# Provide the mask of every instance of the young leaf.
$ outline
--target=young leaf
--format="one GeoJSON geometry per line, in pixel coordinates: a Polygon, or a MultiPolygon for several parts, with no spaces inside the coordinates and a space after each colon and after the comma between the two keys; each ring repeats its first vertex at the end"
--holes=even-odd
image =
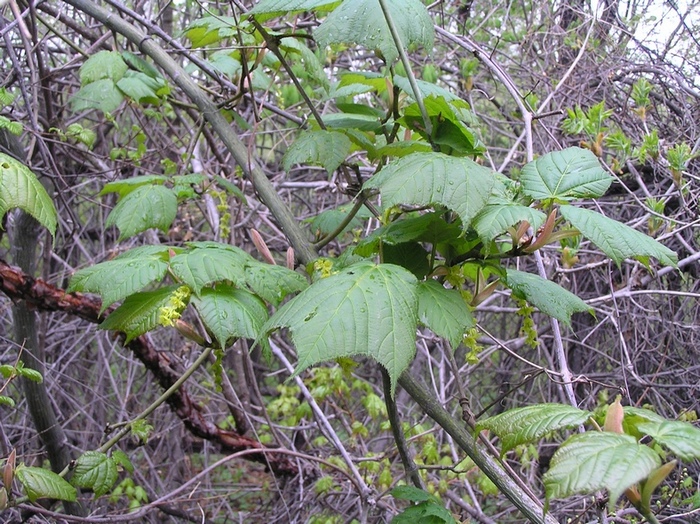
{"type": "Polygon", "coordinates": [[[486,245],[490,243],[493,239],[507,231],[510,227],[514,226],[520,222],[527,221],[536,231],[544,222],[546,215],[540,211],[529,207],[505,201],[496,203],[493,198],[488,205],[475,217],[472,225],[486,245]]]}
{"type": "Polygon", "coordinates": [[[127,65],[124,61],[120,53],[112,51],[100,51],[95,54],[86,60],[84,64],[80,67],[79,74],[82,87],[100,80],[107,79],[114,83],[121,79],[128,69],[127,65]]]}
{"type": "MultiPolygon", "coordinates": [[[[379,50],[383,56],[387,64],[391,64],[399,56],[379,2],[375,0],[346,0],[328,16],[315,32],[315,38],[321,48],[337,43],[358,44],[370,49],[379,50]]],[[[433,21],[426,8],[420,0],[387,0],[387,6],[399,35],[402,45],[406,47],[416,44],[432,51],[434,37],[433,21]]]]}
{"type": "Polygon", "coordinates": [[[124,468],[128,473],[133,473],[134,467],[127,455],[123,451],[119,450],[114,450],[111,455],[111,457],[115,464],[124,468]]]}
{"type": "Polygon", "coordinates": [[[689,423],[680,421],[667,421],[660,422],[653,422],[638,424],[639,431],[650,436],[658,443],[669,449],[677,456],[685,462],[689,462],[695,459],[700,459],[700,430],[689,423]]]}
{"type": "Polygon", "coordinates": [[[238,19],[231,17],[218,15],[216,16],[207,16],[194,20],[186,30],[184,34],[190,40],[193,48],[205,47],[213,43],[216,43],[225,38],[237,36],[238,19]]]}
{"type": "Polygon", "coordinates": [[[454,289],[447,289],[434,280],[419,282],[417,287],[419,321],[433,332],[449,341],[452,348],[456,349],[462,340],[465,331],[476,325],[470,310],[459,292],[454,289]]]}
{"type": "Polygon", "coordinates": [[[677,254],[652,238],[624,224],[593,211],[564,204],[560,209],[562,216],[597,246],[619,266],[622,261],[627,258],[633,258],[638,259],[645,263],[647,257],[655,257],[661,264],[675,266],[677,262],[677,254]]]}
{"type": "Polygon", "coordinates": [[[543,477],[547,502],[554,498],[564,498],[577,493],[591,493],[604,488],[609,491],[609,508],[612,510],[620,495],[627,489],[645,478],[660,465],[660,459],[657,453],[647,446],[640,445],[632,436],[607,432],[589,432],[572,436],[557,450],[552,459],[550,468],[543,477]]]}
{"type": "Polygon", "coordinates": [[[36,383],[43,383],[43,377],[40,372],[33,369],[17,366],[17,373],[18,375],[36,383]]]}
{"type": "Polygon", "coordinates": [[[205,288],[202,292],[200,297],[193,297],[192,302],[199,312],[203,322],[215,337],[221,348],[229,347],[228,341],[235,337],[253,339],[257,338],[263,325],[268,318],[268,313],[265,304],[256,296],[245,290],[235,288],[228,285],[220,284],[213,288],[205,288]]]}
{"type": "Polygon", "coordinates": [[[160,325],[159,319],[160,309],[169,304],[170,296],[180,287],[175,285],[165,287],[152,291],[137,293],[128,296],[121,305],[108,316],[100,325],[100,329],[120,331],[126,334],[126,343],[160,325]]]}
{"type": "Polygon", "coordinates": [[[544,279],[536,275],[507,268],[507,285],[513,292],[516,297],[523,299],[540,309],[544,313],[557,319],[569,326],[572,314],[576,312],[592,312],[592,308],[578,297],[555,283],[544,279]]]}
{"type": "Polygon", "coordinates": [[[572,406],[552,403],[553,404],[539,404],[510,410],[492,417],[479,421],[476,426],[476,432],[486,429],[498,435],[502,444],[502,455],[519,445],[539,440],[552,431],[571,428],[581,425],[591,416],[590,412],[580,410],[572,406]]]}
{"type": "Polygon", "coordinates": [[[667,477],[675,468],[677,464],[677,460],[673,460],[664,464],[652,472],[644,482],[643,481],[640,497],[642,508],[649,510],[653,493],[656,489],[667,477]]]}
{"type": "Polygon", "coordinates": [[[306,163],[322,165],[330,176],[346,158],[350,151],[352,146],[350,139],[342,133],[333,131],[317,130],[303,132],[288,149],[284,155],[283,164],[285,170],[290,171],[292,164],[302,164],[306,163]]]}
{"type": "Polygon", "coordinates": [[[245,267],[246,281],[250,289],[266,301],[276,306],[280,304],[288,294],[295,293],[304,290],[308,285],[307,280],[300,274],[285,267],[261,263],[253,259],[245,267]]]}
{"type": "Polygon", "coordinates": [[[8,155],[0,152],[0,221],[9,209],[16,208],[21,209],[32,216],[54,236],[56,231],[57,223],[57,213],[50,197],[35,175],[27,166],[8,155]]]}
{"type": "Polygon", "coordinates": [[[589,150],[576,147],[572,147],[561,151],[556,151],[543,156],[527,164],[523,167],[520,179],[524,193],[537,200],[557,199],[562,200],[570,200],[578,198],[596,198],[601,196],[605,193],[612,182],[612,177],[603,170],[597,157],[589,150]]]}
{"type": "Polygon", "coordinates": [[[158,253],[139,250],[138,254],[127,252],[113,260],[104,262],[78,271],[73,275],[67,292],[79,291],[83,292],[98,293],[102,298],[102,305],[101,312],[114,303],[142,289],[153,282],[160,281],[165,275],[168,265],[158,253]]]}
{"type": "Polygon", "coordinates": [[[264,334],[280,327],[289,327],[299,356],[295,374],[299,373],[311,365],[336,358],[357,355],[371,356],[387,369],[391,380],[392,395],[398,378],[414,358],[418,303],[416,290],[417,280],[411,273],[401,267],[388,264],[376,265],[370,262],[360,262],[315,283],[282,307],[263,327],[264,334]]]}
{"type": "Polygon", "coordinates": [[[153,431],[154,427],[150,424],[144,419],[137,419],[130,423],[131,434],[135,437],[143,444],[147,442],[149,437],[153,431]]]}
{"type": "Polygon", "coordinates": [[[400,204],[431,205],[435,204],[442,205],[456,212],[461,217],[464,229],[469,227],[473,218],[484,208],[489,198],[491,189],[495,181],[494,172],[466,158],[452,157],[437,153],[416,153],[391,162],[365,184],[365,188],[378,188],[382,192],[384,205],[389,206],[400,204]]]}
{"type": "Polygon", "coordinates": [[[74,486],[84,488],[88,488],[92,489],[96,497],[106,494],[112,487],[117,479],[117,468],[115,462],[105,454],[97,451],[87,451],[76,460],[76,464],[71,481],[74,486]]]}
{"type": "Polygon", "coordinates": [[[177,199],[172,190],[160,185],[149,185],[138,187],[119,200],[106,219],[106,226],[116,225],[120,231],[119,241],[151,228],[156,228],[166,232],[176,217],[177,211],[177,199]]]}
{"type": "Polygon", "coordinates": [[[237,287],[244,287],[246,282],[245,265],[253,259],[242,250],[233,246],[212,243],[205,246],[196,247],[190,251],[171,257],[170,266],[173,275],[190,287],[195,294],[199,295],[203,287],[213,283],[227,280],[231,282],[237,287]]]}
{"type": "Polygon", "coordinates": [[[76,500],[77,496],[76,489],[60,476],[49,470],[41,468],[19,465],[15,471],[15,476],[23,486],[29,500],[33,502],[41,498],[48,498],[72,502],[76,500]]]}

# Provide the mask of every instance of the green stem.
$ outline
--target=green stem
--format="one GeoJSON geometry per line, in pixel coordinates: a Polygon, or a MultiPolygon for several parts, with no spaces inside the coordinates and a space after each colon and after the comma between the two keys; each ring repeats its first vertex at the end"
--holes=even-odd
{"type": "Polygon", "coordinates": [[[325,130],[326,126],[316,108],[296,76],[279,48],[279,38],[271,35],[265,30],[263,26],[256,21],[255,18],[251,18],[252,23],[256,29],[261,35],[265,41],[267,47],[278,59],[289,76],[303,100],[321,129],[325,130]]]}
{"type": "Polygon", "coordinates": [[[404,373],[398,382],[410,396],[420,405],[424,412],[439,424],[454,440],[458,445],[499,489],[532,523],[541,524],[557,524],[556,520],[550,515],[544,512],[543,506],[539,501],[532,498],[504,471],[498,461],[480,449],[474,437],[466,431],[463,424],[441,406],[437,399],[433,396],[408,373],[404,373]]]}
{"type": "Polygon", "coordinates": [[[316,249],[320,249],[325,246],[343,232],[343,231],[353,219],[367,200],[362,193],[358,197],[353,207],[347,215],[334,231],[313,245],[316,249]]]}
{"type": "Polygon", "coordinates": [[[418,87],[416,79],[413,73],[409,59],[402,44],[401,39],[386,2],[386,0],[378,0],[389,28],[390,32],[398,51],[400,59],[403,65],[417,104],[421,113],[427,136],[432,138],[432,125],[423,101],[422,95],[418,87]]]}
{"type": "Polygon", "coordinates": [[[99,452],[105,453],[131,431],[131,425],[135,422],[145,419],[168,399],[174,393],[181,387],[184,383],[206,360],[214,347],[205,347],[201,355],[195,361],[178,379],[173,385],[164,392],[151,404],[135,418],[127,424],[115,435],[98,449],[99,452]]]}
{"type": "Polygon", "coordinates": [[[398,452],[407,476],[417,488],[425,490],[424,484],[421,478],[416,464],[410,454],[397,410],[395,400],[391,393],[391,381],[388,372],[384,368],[380,366],[383,382],[383,388],[388,417],[398,452]]]}

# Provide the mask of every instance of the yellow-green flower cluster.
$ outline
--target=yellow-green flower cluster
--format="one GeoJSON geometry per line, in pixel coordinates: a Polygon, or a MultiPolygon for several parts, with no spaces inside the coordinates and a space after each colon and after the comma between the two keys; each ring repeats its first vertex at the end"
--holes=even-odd
{"type": "Polygon", "coordinates": [[[227,194],[225,191],[209,191],[212,197],[218,200],[217,206],[217,210],[221,213],[219,221],[219,238],[226,239],[230,234],[230,219],[231,221],[230,207],[228,203],[227,194]]]}
{"type": "Polygon", "coordinates": [[[170,297],[167,305],[161,307],[159,311],[159,324],[165,327],[174,326],[189,302],[191,291],[188,286],[180,286],[170,297]]]}
{"type": "Polygon", "coordinates": [[[314,272],[318,274],[322,278],[326,278],[334,273],[332,270],[333,266],[333,262],[331,260],[324,258],[320,258],[315,261],[313,266],[314,272]]]}

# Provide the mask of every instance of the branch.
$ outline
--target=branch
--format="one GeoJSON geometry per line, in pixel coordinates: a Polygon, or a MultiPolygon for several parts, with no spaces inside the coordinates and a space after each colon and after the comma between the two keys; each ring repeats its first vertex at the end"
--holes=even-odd
{"type": "Polygon", "coordinates": [[[190,99],[198,108],[220,138],[234,159],[249,179],[263,202],[268,207],[292,245],[300,261],[305,265],[318,257],[286,204],[282,200],[273,185],[253,158],[248,155],[247,148],[238,137],[235,130],[221,113],[218,107],[176,62],[151,37],[119,17],[87,0],[65,0],[66,3],[91,16],[111,30],[121,34],[147,55],[170,76],[172,80],[190,99]]]}
{"type": "Polygon", "coordinates": [[[556,524],[557,522],[552,516],[544,512],[543,507],[539,501],[533,499],[510,478],[494,458],[488,455],[479,448],[475,439],[468,433],[463,425],[441,406],[435,398],[408,373],[404,373],[399,380],[399,383],[410,396],[420,405],[424,412],[439,424],[455,441],[459,446],[500,490],[531,522],[539,524],[556,524]]]}
{"type": "MultiPolygon", "coordinates": [[[[0,260],[0,290],[15,302],[22,301],[29,307],[44,311],[60,311],[71,314],[93,323],[100,323],[101,302],[99,298],[78,293],[67,293],[62,289],[30,276],[0,260]]],[[[167,398],[167,402],[174,413],[181,419],[188,431],[195,436],[219,445],[224,452],[233,453],[243,450],[260,450],[260,453],[244,456],[248,459],[267,465],[274,473],[284,475],[293,475],[299,472],[298,466],[285,455],[266,453],[266,448],[259,442],[231,431],[224,430],[205,418],[203,407],[192,399],[183,387],[167,398]]],[[[165,353],[157,351],[145,336],[141,336],[126,345],[153,375],[163,389],[167,390],[180,378],[180,374],[171,367],[165,353]]]]}

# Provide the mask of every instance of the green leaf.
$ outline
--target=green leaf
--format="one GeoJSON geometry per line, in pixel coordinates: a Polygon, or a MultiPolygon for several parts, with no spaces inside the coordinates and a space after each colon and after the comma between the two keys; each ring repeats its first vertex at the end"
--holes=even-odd
{"type": "Polygon", "coordinates": [[[302,164],[306,163],[322,165],[330,176],[346,158],[350,151],[352,146],[350,139],[342,133],[323,130],[307,131],[301,134],[287,150],[283,159],[284,170],[289,171],[293,164],[302,164]]]}
{"type": "Polygon", "coordinates": [[[246,282],[245,265],[253,259],[242,250],[235,247],[212,243],[175,256],[171,258],[170,265],[173,275],[190,287],[195,294],[199,295],[203,287],[216,282],[230,281],[237,287],[245,286],[246,282]]]}
{"type": "Polygon", "coordinates": [[[133,53],[124,50],[121,54],[122,58],[127,65],[134,70],[141,72],[154,79],[164,79],[156,67],[139,56],[133,53]]]}
{"type": "Polygon", "coordinates": [[[228,37],[236,37],[238,22],[235,18],[226,16],[207,16],[193,21],[185,31],[184,35],[190,40],[193,48],[197,48],[204,47],[228,37]]]}
{"type": "Polygon", "coordinates": [[[125,344],[160,325],[159,318],[160,309],[169,304],[170,297],[180,286],[174,285],[161,288],[156,290],[137,293],[132,294],[99,325],[99,329],[117,331],[125,333],[126,337],[125,344]]]}
{"type": "Polygon", "coordinates": [[[285,267],[261,263],[252,259],[245,268],[246,276],[246,281],[250,289],[266,301],[276,306],[280,304],[288,294],[295,293],[304,290],[308,285],[307,280],[301,275],[285,267]]]}
{"type": "MultiPolygon", "coordinates": [[[[317,237],[327,235],[335,231],[346,218],[353,206],[349,204],[345,204],[334,209],[329,209],[322,212],[316,216],[308,220],[311,230],[317,237]]],[[[364,220],[373,216],[364,206],[359,211],[346,227],[343,233],[355,228],[361,227],[364,220]]]]}
{"type": "Polygon", "coordinates": [[[654,239],[619,222],[594,211],[567,205],[560,207],[561,215],[598,247],[619,266],[625,258],[635,258],[646,264],[646,257],[654,257],[665,265],[675,266],[678,260],[676,253],[664,246],[654,239]]]}
{"type": "Polygon", "coordinates": [[[324,92],[328,91],[330,87],[329,81],[323,65],[317,54],[313,51],[304,43],[304,39],[298,36],[291,36],[280,39],[279,49],[285,53],[285,58],[293,62],[294,67],[301,65],[308,81],[321,86],[324,92]]]}
{"type": "Polygon", "coordinates": [[[114,83],[121,79],[128,69],[127,65],[124,61],[120,53],[112,51],[100,51],[87,59],[84,64],[80,67],[79,74],[82,87],[100,80],[107,79],[114,83]]]}
{"type": "Polygon", "coordinates": [[[700,459],[700,430],[689,423],[680,421],[665,421],[659,422],[642,423],[638,425],[639,431],[650,436],[658,443],[668,448],[678,457],[684,461],[689,462],[695,459],[700,459]]]}
{"type": "Polygon", "coordinates": [[[320,7],[327,6],[338,2],[338,0],[260,0],[247,14],[260,14],[289,13],[314,10],[320,7]]]}
{"type": "Polygon", "coordinates": [[[506,269],[507,285],[513,292],[516,297],[523,299],[540,309],[544,313],[555,318],[569,326],[572,314],[576,312],[592,312],[592,308],[578,297],[557,284],[533,274],[510,269],[506,269]]]}
{"type": "Polygon", "coordinates": [[[48,194],[33,172],[27,166],[8,155],[0,152],[0,221],[10,209],[19,208],[31,215],[54,236],[56,231],[57,223],[57,214],[52,201],[48,194]]]}
{"type": "Polygon", "coordinates": [[[638,444],[634,438],[628,435],[605,432],[589,432],[572,436],[557,450],[552,459],[550,468],[543,477],[547,502],[554,498],[563,498],[580,493],[592,493],[601,489],[606,489],[610,492],[609,507],[611,511],[623,492],[628,488],[644,479],[661,464],[659,456],[649,447],[638,444]]]}
{"type": "Polygon", "coordinates": [[[521,408],[512,409],[498,415],[479,421],[476,426],[476,432],[486,429],[494,433],[501,439],[502,447],[501,454],[505,455],[508,451],[522,444],[538,441],[550,432],[562,429],[572,428],[581,425],[590,417],[592,413],[567,405],[551,403],[534,405],[521,408]]]}
{"type": "Polygon", "coordinates": [[[418,132],[424,139],[441,146],[441,151],[448,154],[455,154],[470,155],[480,152],[481,148],[477,147],[477,141],[473,134],[459,118],[455,112],[456,108],[442,97],[430,96],[424,99],[423,104],[432,124],[431,135],[426,132],[422,112],[416,103],[405,108],[403,117],[398,122],[410,129],[418,132]]]}
{"type": "Polygon", "coordinates": [[[68,292],[78,291],[99,294],[102,298],[102,305],[101,312],[114,303],[142,289],[152,283],[163,279],[168,267],[161,254],[144,252],[134,253],[127,252],[116,258],[76,272],[71,279],[68,292]]]}
{"type": "Polygon", "coordinates": [[[4,106],[8,106],[12,104],[16,98],[17,94],[9,91],[4,87],[0,87],[0,105],[4,106]]]}
{"type": "Polygon", "coordinates": [[[205,288],[202,292],[200,297],[193,297],[192,302],[197,309],[204,323],[222,348],[226,348],[232,338],[240,338],[257,339],[263,325],[268,318],[268,313],[265,304],[256,296],[247,291],[219,283],[215,288],[205,288]]]}
{"type": "Polygon", "coordinates": [[[457,524],[450,512],[440,504],[436,497],[422,490],[412,486],[398,486],[391,491],[392,496],[398,499],[419,503],[413,506],[410,506],[392,519],[391,524],[411,524],[415,523],[428,524],[457,524]]]}
{"type": "Polygon", "coordinates": [[[417,291],[418,297],[418,313],[419,321],[433,332],[449,341],[452,348],[456,349],[461,342],[465,331],[475,326],[475,322],[469,308],[459,292],[454,289],[447,289],[434,280],[419,282],[417,291]]]}
{"type": "Polygon", "coordinates": [[[380,120],[377,116],[360,114],[340,113],[329,113],[322,116],[323,121],[326,127],[330,129],[356,129],[364,131],[377,132],[381,130],[382,124],[380,120]]]}
{"type": "Polygon", "coordinates": [[[265,333],[281,327],[289,327],[299,356],[295,374],[299,373],[308,367],[323,361],[356,355],[366,355],[373,358],[386,368],[391,379],[391,394],[393,394],[397,380],[413,359],[415,352],[418,301],[416,290],[417,281],[413,275],[401,267],[388,264],[376,265],[370,262],[360,262],[324,279],[318,281],[283,306],[262,328],[265,333]]]}
{"type": "MultiPolygon", "coordinates": [[[[444,99],[449,102],[456,100],[461,100],[457,95],[435,84],[418,79],[416,80],[419,90],[424,98],[432,96],[445,98],[444,99]]],[[[398,75],[394,75],[394,83],[413,100],[414,94],[408,78],[398,75]]]]}
{"type": "Polygon", "coordinates": [[[26,493],[30,501],[34,503],[37,499],[44,498],[48,498],[67,501],[71,502],[76,501],[77,495],[76,489],[65,480],[57,474],[49,470],[41,468],[19,465],[15,472],[15,476],[23,486],[26,493]]]}
{"type": "Polygon", "coordinates": [[[576,147],[572,147],[561,151],[556,151],[543,156],[527,164],[523,167],[520,179],[524,193],[537,200],[555,199],[564,200],[570,200],[578,198],[596,198],[601,196],[605,193],[612,182],[612,178],[602,167],[597,157],[589,150],[576,147]]]}
{"type": "Polygon", "coordinates": [[[119,197],[124,197],[138,187],[145,185],[151,185],[164,184],[168,179],[168,177],[161,175],[143,175],[119,180],[105,184],[105,185],[98,195],[102,195],[110,193],[118,193],[119,197]]]}
{"type": "MultiPolygon", "coordinates": [[[[398,57],[398,52],[379,2],[375,0],[346,0],[328,16],[315,32],[315,37],[321,48],[334,44],[344,43],[361,45],[370,49],[379,50],[389,65],[398,57]]],[[[420,0],[387,0],[387,6],[396,28],[403,46],[408,47],[415,44],[421,45],[428,50],[432,50],[434,39],[433,21],[426,8],[420,0]]]]}
{"type": "Polygon", "coordinates": [[[379,188],[383,196],[383,205],[388,206],[400,204],[431,205],[442,205],[456,212],[462,220],[464,229],[468,228],[472,220],[485,206],[489,198],[491,189],[495,181],[494,172],[466,158],[452,157],[437,153],[416,153],[391,162],[365,184],[365,188],[379,188]]]}
{"type": "Polygon", "coordinates": [[[242,66],[240,62],[230,50],[222,50],[212,53],[208,60],[208,61],[216,70],[232,79],[236,77],[242,70],[242,66]]]}
{"type": "Polygon", "coordinates": [[[125,95],[140,104],[149,104],[158,105],[162,102],[162,98],[170,92],[169,88],[166,82],[161,78],[153,78],[142,72],[129,70],[124,76],[116,85],[125,95]]]}
{"type": "Polygon", "coordinates": [[[475,217],[472,224],[484,244],[488,244],[494,239],[505,232],[510,228],[523,221],[528,221],[535,232],[544,222],[547,216],[540,211],[529,207],[506,201],[495,203],[493,198],[488,205],[475,217]]]}
{"type": "Polygon", "coordinates": [[[390,244],[384,244],[382,251],[383,257],[382,262],[389,264],[394,264],[402,267],[408,270],[415,275],[418,279],[422,279],[432,270],[429,261],[429,253],[419,242],[406,242],[408,243],[390,244]]]}
{"type": "Polygon", "coordinates": [[[429,143],[422,141],[417,141],[412,140],[406,141],[394,142],[381,147],[376,150],[376,156],[403,157],[411,154],[420,152],[425,153],[432,153],[432,148],[429,143]]]}
{"type": "Polygon", "coordinates": [[[402,485],[403,486],[398,486],[391,490],[391,494],[395,499],[406,500],[412,502],[423,502],[433,500],[433,497],[427,492],[414,486],[402,485]]]}
{"type": "Polygon", "coordinates": [[[106,219],[106,226],[116,225],[120,232],[119,241],[128,238],[151,228],[156,228],[166,232],[176,217],[177,211],[177,198],[171,189],[158,185],[150,185],[138,187],[119,200],[106,219]]]}
{"type": "Polygon", "coordinates": [[[0,115],[0,129],[5,129],[10,133],[19,136],[23,132],[24,126],[19,122],[10,119],[4,116],[0,115]]]}
{"type": "Polygon", "coordinates": [[[379,228],[359,243],[354,250],[358,255],[367,256],[378,252],[380,243],[395,245],[408,242],[415,241],[437,244],[457,239],[462,233],[458,225],[446,222],[440,213],[427,213],[422,215],[406,217],[379,228]]]}
{"type": "Polygon", "coordinates": [[[87,451],[80,456],[76,461],[76,465],[71,478],[71,483],[76,487],[92,489],[96,497],[106,494],[112,487],[116,481],[118,476],[115,462],[105,454],[97,451],[87,451]]]}
{"type": "Polygon", "coordinates": [[[73,112],[78,112],[93,109],[98,109],[105,113],[113,113],[120,105],[124,99],[122,92],[118,89],[113,81],[109,79],[102,79],[88,84],[80,88],[80,90],[73,95],[70,100],[73,112]]]}

